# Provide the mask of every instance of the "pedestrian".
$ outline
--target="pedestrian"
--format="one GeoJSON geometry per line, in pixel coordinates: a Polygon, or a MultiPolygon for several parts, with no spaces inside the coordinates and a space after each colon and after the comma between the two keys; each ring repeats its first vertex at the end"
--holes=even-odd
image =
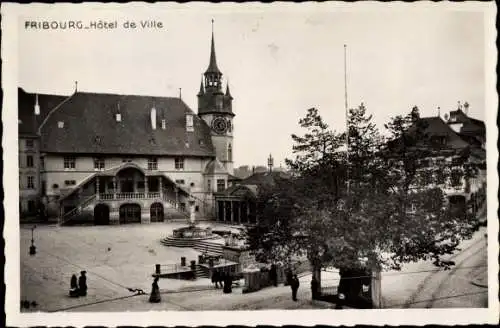
{"type": "Polygon", "coordinates": [[[290,268],[288,268],[286,272],[286,279],[285,286],[287,285],[291,285],[291,282],[293,277],[292,272],[290,268]]]}
{"type": "Polygon", "coordinates": [[[158,283],[159,278],[157,275],[154,280],[152,284],[152,290],[150,295],[149,302],[154,303],[158,303],[162,300],[161,299],[160,291],[158,283]]]}
{"type": "Polygon", "coordinates": [[[291,283],[290,283],[292,291],[292,297],[293,301],[297,301],[297,292],[300,285],[299,281],[296,274],[294,274],[291,280],[291,283]]]}
{"type": "Polygon", "coordinates": [[[269,275],[272,286],[273,284],[276,288],[277,286],[277,269],[275,264],[272,264],[269,273],[269,275]]]}
{"type": "Polygon", "coordinates": [[[69,293],[70,297],[78,297],[79,295],[78,285],[77,280],[77,276],[74,274],[73,274],[70,281],[70,289],[69,293]]]}
{"type": "Polygon", "coordinates": [[[226,288],[223,286],[225,286],[226,276],[225,272],[222,271],[218,273],[218,280],[220,284],[221,289],[222,288],[226,288]]]}
{"type": "Polygon", "coordinates": [[[311,281],[311,285],[312,299],[314,300],[318,299],[318,290],[319,284],[317,278],[313,276],[311,281]]]}
{"type": "Polygon", "coordinates": [[[215,288],[218,288],[218,279],[219,279],[217,270],[214,270],[212,273],[212,275],[211,280],[214,285],[215,283],[215,288]]]}
{"type": "Polygon", "coordinates": [[[86,271],[81,271],[81,274],[78,280],[78,287],[79,295],[82,296],[86,296],[87,294],[87,292],[86,271]]]}
{"type": "Polygon", "coordinates": [[[224,278],[224,283],[223,292],[226,293],[231,293],[232,291],[232,278],[230,274],[229,273],[225,273],[224,278]]]}

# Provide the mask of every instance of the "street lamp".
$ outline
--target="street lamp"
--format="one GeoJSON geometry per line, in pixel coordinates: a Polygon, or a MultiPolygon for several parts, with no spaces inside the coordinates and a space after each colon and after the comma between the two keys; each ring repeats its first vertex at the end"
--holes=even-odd
{"type": "Polygon", "coordinates": [[[36,248],[34,244],[34,230],[36,227],[36,225],[34,225],[31,229],[31,233],[32,237],[31,240],[31,245],[29,250],[29,254],[31,255],[35,255],[36,253],[36,248]]]}

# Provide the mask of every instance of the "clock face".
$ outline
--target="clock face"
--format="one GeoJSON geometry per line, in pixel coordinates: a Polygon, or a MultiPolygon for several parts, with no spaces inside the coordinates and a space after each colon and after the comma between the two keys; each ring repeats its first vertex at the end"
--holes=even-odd
{"type": "Polygon", "coordinates": [[[216,133],[221,134],[225,133],[227,131],[228,127],[227,121],[224,118],[220,117],[216,117],[212,122],[212,128],[216,133]]]}

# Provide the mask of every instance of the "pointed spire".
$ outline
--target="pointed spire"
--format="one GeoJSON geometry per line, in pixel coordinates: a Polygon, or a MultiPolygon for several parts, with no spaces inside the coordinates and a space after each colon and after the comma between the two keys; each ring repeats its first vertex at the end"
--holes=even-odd
{"type": "Polygon", "coordinates": [[[438,117],[441,117],[440,107],[438,105],[437,111],[438,109],[438,117]]]}
{"type": "Polygon", "coordinates": [[[212,18],[212,30],[211,49],[209,66],[206,71],[206,73],[215,73],[222,74],[217,66],[215,49],[214,38],[214,34],[213,27],[214,21],[212,18]]]}
{"type": "Polygon", "coordinates": [[[198,96],[200,96],[204,95],[205,92],[203,82],[203,76],[202,76],[200,84],[200,88],[199,91],[198,96]]]}
{"type": "Polygon", "coordinates": [[[226,88],[226,92],[225,94],[226,96],[231,98],[232,100],[231,92],[230,94],[229,82],[227,82],[226,88]]]}
{"type": "Polygon", "coordinates": [[[40,107],[38,99],[38,94],[36,94],[36,99],[35,103],[34,108],[35,115],[40,115],[40,107]]]}

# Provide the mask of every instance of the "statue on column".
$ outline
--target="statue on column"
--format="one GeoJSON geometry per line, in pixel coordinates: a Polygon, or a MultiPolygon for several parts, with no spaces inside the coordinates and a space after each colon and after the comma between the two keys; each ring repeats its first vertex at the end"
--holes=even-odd
{"type": "Polygon", "coordinates": [[[195,203],[194,201],[190,201],[190,223],[193,227],[195,224],[195,203]]]}

